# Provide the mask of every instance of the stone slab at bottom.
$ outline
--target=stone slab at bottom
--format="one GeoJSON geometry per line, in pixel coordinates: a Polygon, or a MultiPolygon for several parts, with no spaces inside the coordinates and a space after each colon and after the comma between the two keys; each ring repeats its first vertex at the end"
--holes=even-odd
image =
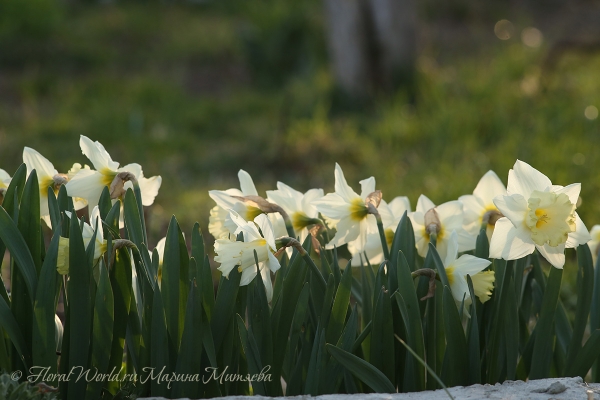
{"type": "MultiPolygon", "coordinates": [[[[487,384],[483,385],[478,384],[466,387],[453,387],[448,389],[455,400],[564,400],[600,400],[600,384],[595,383],[587,384],[579,377],[574,378],[555,378],[527,381],[507,381],[502,384],[491,385],[487,384]]],[[[443,390],[410,393],[386,394],[357,394],[353,395],[341,394],[325,395],[312,397],[307,395],[291,397],[238,396],[231,396],[218,398],[225,400],[298,399],[341,400],[449,400],[447,393],[443,390]]],[[[147,398],[139,398],[139,400],[166,400],[161,397],[149,397],[147,398]]]]}

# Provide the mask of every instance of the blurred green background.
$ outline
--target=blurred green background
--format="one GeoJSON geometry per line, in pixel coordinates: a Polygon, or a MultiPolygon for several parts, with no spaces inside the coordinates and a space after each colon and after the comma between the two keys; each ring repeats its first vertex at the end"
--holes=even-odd
{"type": "Polygon", "coordinates": [[[60,172],[66,172],[73,162],[87,163],[77,144],[80,133],[101,142],[120,165],[139,162],[146,176],[161,174],[164,182],[151,212],[151,246],[164,235],[169,217],[174,213],[187,233],[198,220],[205,234],[212,202],[206,191],[238,187],[237,172],[241,167],[251,173],[262,195],[280,180],[302,191],[316,186],[332,192],[334,163],[339,161],[350,184],[358,189],[358,180],[374,175],[386,199],[406,194],[414,206],[421,192],[438,204],[472,192],[482,174],[493,168],[506,184],[507,170],[520,158],[547,174],[556,184],[583,183],[580,213],[588,227],[600,221],[599,136],[600,78],[600,35],[578,15],[594,15],[585,2],[523,2],[454,0],[417,2],[417,59],[412,91],[401,88],[349,102],[336,87],[329,63],[323,7],[321,0],[289,1],[274,0],[230,1],[113,1],[1,0],[0,5],[0,167],[12,174],[20,164],[23,145],[33,147],[51,160],[60,172]],[[578,38],[572,23],[585,31],[578,38]]]}

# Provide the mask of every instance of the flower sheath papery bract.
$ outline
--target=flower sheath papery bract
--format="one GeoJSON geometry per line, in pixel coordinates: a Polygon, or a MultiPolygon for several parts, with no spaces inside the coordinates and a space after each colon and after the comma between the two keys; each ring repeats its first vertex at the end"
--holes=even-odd
{"type": "Polygon", "coordinates": [[[496,221],[502,216],[493,201],[495,197],[506,195],[507,193],[505,186],[496,174],[490,170],[481,178],[474,190],[472,195],[463,195],[458,198],[463,204],[464,219],[463,223],[465,230],[476,237],[479,233],[485,218],[487,223],[486,228],[486,233],[490,241],[496,221]]]}
{"type": "MultiPolygon", "coordinates": [[[[240,197],[249,196],[258,196],[257,190],[249,173],[240,169],[238,173],[238,177],[240,184],[240,189],[214,190],[209,191],[209,196],[218,204],[210,210],[209,224],[208,228],[210,233],[217,239],[224,238],[229,238],[238,228],[235,222],[231,221],[229,210],[233,210],[245,220],[252,221],[257,216],[263,213],[260,209],[248,204],[240,199],[240,197]]],[[[286,235],[285,223],[281,215],[275,213],[267,215],[274,227],[278,237],[286,235]]]]}
{"type": "Polygon", "coordinates": [[[473,284],[474,293],[480,300],[483,303],[490,298],[494,286],[495,276],[493,271],[482,271],[491,264],[491,261],[466,254],[457,258],[459,250],[458,239],[457,233],[453,230],[448,241],[447,254],[444,260],[444,265],[449,284],[454,298],[457,303],[461,303],[464,297],[466,307],[473,301],[470,297],[468,285],[466,277],[467,274],[471,276],[473,284]]]}
{"type": "Polygon", "coordinates": [[[375,191],[375,178],[373,177],[360,181],[361,189],[361,195],[359,195],[348,185],[340,166],[336,162],[335,171],[335,192],[327,194],[322,198],[313,202],[313,204],[322,215],[328,219],[328,222],[335,224],[336,234],[326,246],[327,250],[337,246],[341,246],[350,242],[355,242],[356,251],[361,252],[365,250],[369,225],[369,220],[375,221],[375,217],[368,214],[368,209],[365,203],[368,196],[375,191]]]}
{"type": "Polygon", "coordinates": [[[428,233],[425,218],[428,212],[436,216],[436,224],[440,224],[437,228],[436,248],[442,260],[446,255],[447,247],[452,231],[456,231],[458,240],[458,251],[462,252],[475,249],[476,237],[468,233],[463,227],[463,204],[459,201],[450,201],[437,206],[428,198],[424,195],[420,195],[415,212],[409,214],[414,230],[416,247],[419,255],[423,257],[427,255],[430,238],[430,234],[428,233]]]}
{"type": "MultiPolygon", "coordinates": [[[[87,223],[83,223],[82,236],[84,244],[86,248],[91,244],[91,241],[97,229],[94,245],[94,265],[107,250],[107,242],[104,238],[102,223],[100,216],[99,209],[96,205],[92,211],[90,218],[91,225],[87,223]]],[[[66,276],[69,272],[69,238],[59,237],[59,246],[57,258],[57,271],[61,274],[66,276]]],[[[72,218],[72,214],[67,211],[65,213],[68,218],[72,218]]]]}
{"type": "Polygon", "coordinates": [[[272,225],[265,213],[258,215],[253,222],[247,222],[238,214],[230,209],[230,218],[237,227],[233,234],[243,233],[244,241],[232,241],[228,239],[216,239],[215,244],[215,261],[221,264],[218,268],[226,278],[235,267],[241,272],[240,286],[248,285],[255,277],[257,273],[256,263],[254,255],[255,250],[258,258],[259,268],[265,287],[268,301],[272,300],[273,290],[270,272],[276,272],[280,267],[279,262],[273,253],[277,250],[272,225]]]}
{"type": "MultiPolygon", "coordinates": [[[[112,160],[111,156],[100,142],[94,142],[85,136],[80,136],[80,145],[82,152],[92,163],[95,170],[80,168],[70,181],[66,184],[67,193],[72,197],[80,197],[86,199],[90,208],[96,206],[105,187],[111,187],[111,185],[119,173],[124,172],[129,172],[137,179],[142,197],[142,205],[147,206],[152,205],[160,187],[162,182],[161,176],[156,176],[149,178],[144,178],[142,168],[138,163],[129,164],[119,168],[119,163],[112,160]]],[[[133,187],[131,182],[124,182],[124,190],[133,187]]]]}
{"type": "Polygon", "coordinates": [[[310,189],[304,194],[281,182],[277,182],[277,190],[271,191],[267,191],[267,200],[280,206],[289,216],[293,224],[294,232],[302,243],[309,233],[307,227],[319,222],[316,218],[318,217],[318,211],[311,203],[323,197],[324,193],[322,189],[310,189]]]}
{"type": "MultiPolygon", "coordinates": [[[[388,248],[391,248],[396,229],[405,211],[411,213],[410,200],[404,196],[394,198],[390,203],[386,203],[383,199],[379,205],[378,210],[381,217],[388,248]]],[[[382,245],[375,219],[370,219],[368,229],[366,246],[363,251],[368,259],[371,265],[380,264],[384,259],[382,245]]],[[[364,254],[359,253],[354,241],[348,244],[348,249],[352,255],[351,266],[359,266],[366,263],[364,259],[364,254]]]]}
{"type": "Polygon", "coordinates": [[[587,243],[591,238],[590,234],[575,210],[581,187],[578,182],[565,187],[552,184],[548,177],[524,162],[517,160],[513,168],[509,171],[507,191],[507,196],[497,196],[493,201],[505,217],[497,221],[490,244],[490,257],[511,260],[518,259],[530,254],[536,249],[556,268],[562,268],[565,262],[564,249],[587,243]]]}

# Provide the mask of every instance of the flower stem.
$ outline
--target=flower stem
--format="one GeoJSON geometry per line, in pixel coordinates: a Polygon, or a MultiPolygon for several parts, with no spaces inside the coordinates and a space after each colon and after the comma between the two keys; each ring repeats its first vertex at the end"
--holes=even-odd
{"type": "Polygon", "coordinates": [[[384,257],[386,260],[390,260],[390,253],[388,247],[384,229],[381,217],[378,212],[375,216],[379,233],[381,243],[383,251],[384,257]]]}

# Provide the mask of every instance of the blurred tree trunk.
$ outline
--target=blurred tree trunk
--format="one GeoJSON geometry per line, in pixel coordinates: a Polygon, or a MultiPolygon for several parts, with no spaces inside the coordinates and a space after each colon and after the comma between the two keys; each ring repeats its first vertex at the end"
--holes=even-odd
{"type": "Polygon", "coordinates": [[[379,91],[393,91],[399,87],[412,84],[416,53],[416,13],[415,0],[324,0],[327,30],[327,37],[330,53],[332,68],[338,86],[347,94],[354,97],[364,97],[379,91]]]}

